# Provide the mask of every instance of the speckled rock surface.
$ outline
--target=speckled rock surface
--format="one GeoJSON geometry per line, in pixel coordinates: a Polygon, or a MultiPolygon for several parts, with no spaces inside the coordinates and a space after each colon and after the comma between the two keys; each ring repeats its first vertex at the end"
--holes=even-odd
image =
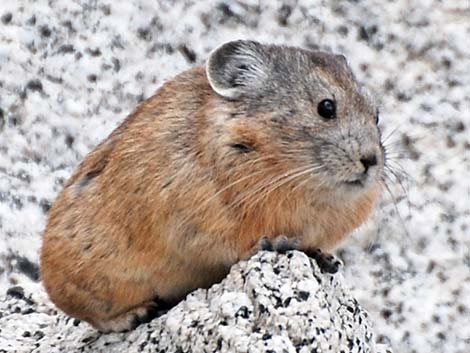
{"type": "Polygon", "coordinates": [[[392,352],[384,346],[376,344],[368,315],[346,289],[341,274],[322,274],[316,264],[301,252],[291,252],[285,255],[263,252],[233,267],[226,279],[207,290],[197,290],[166,314],[144,325],[129,333],[101,335],[97,333],[87,324],[78,322],[52,310],[38,306],[37,290],[28,294],[21,286],[10,289],[8,296],[0,305],[3,315],[0,319],[0,351],[15,352],[79,352],[229,352],[237,353],[280,352],[322,352],[326,353],[355,352],[392,352]]]}
{"type": "MultiPolygon", "coordinates": [[[[151,95],[165,79],[203,60],[209,51],[221,42],[240,37],[336,51],[345,54],[358,78],[370,88],[381,102],[381,127],[391,152],[390,166],[397,169],[399,164],[410,176],[403,179],[406,195],[392,175],[389,185],[396,206],[387,192],[371,223],[357,231],[338,253],[345,264],[344,275],[355,296],[370,314],[380,342],[390,343],[396,352],[436,352],[467,353],[470,345],[470,227],[470,69],[470,5],[468,0],[400,0],[389,2],[378,0],[189,1],[139,0],[121,1],[61,0],[1,1],[0,8],[0,295],[4,296],[8,288],[17,285],[34,287],[39,279],[38,255],[48,210],[64,181],[84,156],[135,108],[139,101],[151,95]]],[[[47,297],[41,296],[37,303],[48,305],[47,297]]]]}

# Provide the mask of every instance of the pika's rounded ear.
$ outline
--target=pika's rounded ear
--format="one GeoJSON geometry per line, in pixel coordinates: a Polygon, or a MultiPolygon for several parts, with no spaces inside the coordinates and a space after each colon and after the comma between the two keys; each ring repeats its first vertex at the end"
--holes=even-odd
{"type": "Polygon", "coordinates": [[[256,94],[256,90],[260,88],[268,76],[269,71],[266,64],[266,47],[258,42],[243,40],[239,40],[226,43],[215,49],[210,55],[207,61],[206,68],[206,72],[208,80],[213,90],[221,96],[231,99],[235,99],[243,95],[249,95],[256,94]]]}

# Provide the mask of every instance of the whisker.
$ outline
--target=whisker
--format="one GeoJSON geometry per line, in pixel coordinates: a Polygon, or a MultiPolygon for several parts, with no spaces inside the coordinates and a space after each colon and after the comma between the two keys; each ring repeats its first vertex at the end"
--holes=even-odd
{"type": "MultiPolygon", "coordinates": [[[[225,191],[238,184],[242,182],[255,177],[256,176],[278,168],[279,166],[275,165],[270,168],[266,168],[254,172],[241,178],[240,178],[225,186],[207,199],[206,199],[201,203],[187,216],[181,221],[182,225],[188,221],[212,201],[225,191]]],[[[258,162],[266,160],[273,157],[271,156],[267,156],[265,157],[259,158],[255,160],[252,160],[244,164],[239,166],[234,169],[241,169],[243,166],[246,170],[247,165],[254,164],[258,162]]]]}
{"type": "MultiPolygon", "coordinates": [[[[236,198],[229,204],[226,206],[232,209],[237,207],[254,195],[261,189],[266,186],[266,180],[262,180],[254,185],[253,186],[236,198]]],[[[306,167],[300,167],[288,172],[269,180],[269,182],[275,182],[279,179],[281,179],[289,175],[305,168],[306,167]]],[[[215,215],[215,219],[218,219],[221,215],[227,208],[223,208],[215,215]]],[[[265,169],[262,171],[264,172],[279,168],[279,166],[274,166],[273,168],[269,168],[269,170],[265,169]]]]}
{"type": "Polygon", "coordinates": [[[324,168],[324,166],[312,166],[312,167],[304,171],[294,174],[296,175],[291,175],[290,177],[283,180],[282,180],[275,185],[271,187],[272,188],[268,190],[258,199],[262,199],[267,200],[269,195],[274,191],[282,186],[295,179],[304,175],[309,174],[315,171],[317,171],[324,168]]]}
{"type": "Polygon", "coordinates": [[[410,175],[400,163],[394,160],[392,160],[384,167],[388,170],[392,172],[392,170],[394,174],[397,178],[399,180],[411,181],[416,182],[416,179],[410,175]]]}
{"type": "Polygon", "coordinates": [[[390,188],[384,180],[381,184],[385,189],[391,198],[396,214],[397,214],[406,236],[407,236],[408,239],[410,239],[410,235],[406,226],[406,223],[403,218],[398,208],[397,202],[395,197],[393,193],[390,188]]]}
{"type": "Polygon", "coordinates": [[[394,134],[398,132],[401,127],[400,125],[396,126],[391,132],[387,133],[387,136],[386,136],[381,139],[383,145],[384,144],[385,144],[394,134]]]}
{"type": "MultiPolygon", "coordinates": [[[[299,189],[303,186],[310,181],[311,181],[310,177],[307,175],[305,179],[299,183],[292,189],[292,193],[293,193],[299,189]]],[[[315,190],[327,183],[323,180],[317,184],[315,188],[315,190]]],[[[320,171],[323,168],[319,168],[320,171]]]]}
{"type": "MultiPolygon", "coordinates": [[[[258,201],[267,193],[271,191],[268,191],[274,186],[273,190],[277,188],[283,184],[285,179],[291,180],[290,178],[294,175],[294,178],[298,174],[300,175],[306,172],[309,172],[310,168],[303,166],[304,167],[297,168],[288,172],[289,173],[284,173],[274,178],[259,185],[252,190],[245,194],[241,194],[242,198],[235,200],[234,204],[235,208],[253,196],[258,196],[258,201]]],[[[258,202],[254,202],[252,203],[257,204],[258,202]]]]}
{"type": "MultiPolygon", "coordinates": [[[[291,177],[279,181],[268,189],[268,188],[264,189],[262,194],[260,194],[256,200],[254,200],[251,206],[258,205],[262,202],[264,203],[269,200],[269,195],[277,189],[295,180],[306,176],[305,180],[302,182],[302,185],[311,180],[310,175],[312,172],[320,170],[324,168],[324,166],[317,165],[313,165],[308,169],[290,176],[291,177]]],[[[285,192],[283,197],[275,205],[276,209],[271,211],[275,212],[277,208],[283,205],[290,195],[295,192],[293,190],[298,188],[300,183],[299,183],[289,192],[285,192]]],[[[322,182],[314,189],[320,188],[323,184],[322,182]]]]}

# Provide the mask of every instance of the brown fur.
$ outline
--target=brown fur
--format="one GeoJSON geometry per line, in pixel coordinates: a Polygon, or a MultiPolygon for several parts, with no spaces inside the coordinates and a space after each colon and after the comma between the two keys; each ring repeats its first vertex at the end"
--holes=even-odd
{"type": "Polygon", "coordinates": [[[103,331],[128,329],[131,316],[146,311],[156,296],[173,304],[195,288],[209,286],[223,278],[232,264],[248,257],[255,251],[262,236],[275,237],[281,235],[299,239],[302,249],[318,248],[331,250],[348,234],[366,220],[378,195],[379,187],[375,186],[346,200],[332,196],[331,190],[319,188],[313,192],[314,198],[295,182],[289,182],[266,195],[266,190],[257,186],[264,180],[272,180],[296,167],[295,157],[284,157],[282,144],[267,127],[273,117],[267,112],[256,121],[224,120],[224,124],[233,124],[232,132],[263,151],[265,158],[258,161],[248,160],[242,153],[237,160],[227,159],[219,146],[230,140],[219,128],[217,117],[238,111],[237,101],[228,101],[216,94],[209,84],[203,67],[198,67],[180,75],[166,84],[152,97],[139,106],[133,114],[86,158],[66,184],[50,211],[41,257],[43,280],[52,301],[67,314],[87,321],[103,331]],[[256,172],[250,176],[250,168],[256,172]]]}

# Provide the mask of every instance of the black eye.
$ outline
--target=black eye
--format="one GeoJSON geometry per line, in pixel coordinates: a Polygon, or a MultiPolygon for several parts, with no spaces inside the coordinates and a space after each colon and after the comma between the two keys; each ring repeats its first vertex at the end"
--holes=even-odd
{"type": "Polygon", "coordinates": [[[336,104],[333,100],[329,99],[324,99],[326,100],[323,100],[318,104],[317,111],[319,115],[326,119],[332,119],[336,118],[336,104]]]}
{"type": "Polygon", "coordinates": [[[379,122],[379,114],[377,113],[375,117],[375,121],[377,125],[379,122]]]}

